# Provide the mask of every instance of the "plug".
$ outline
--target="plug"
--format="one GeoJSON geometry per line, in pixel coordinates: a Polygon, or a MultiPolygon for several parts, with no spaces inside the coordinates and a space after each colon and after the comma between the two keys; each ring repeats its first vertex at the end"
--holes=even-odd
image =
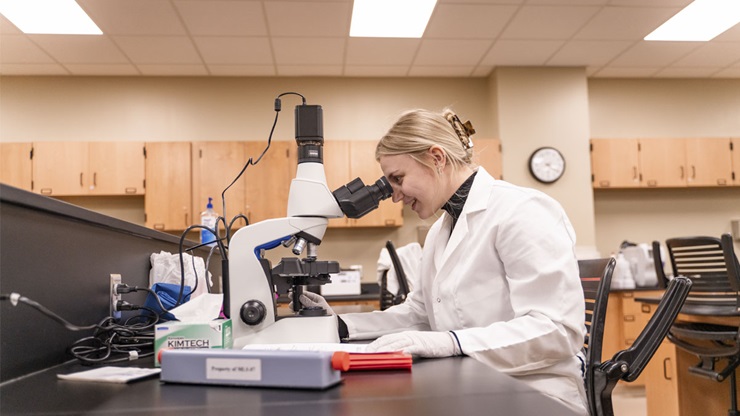
{"type": "Polygon", "coordinates": [[[122,279],[120,274],[110,274],[109,297],[109,315],[115,319],[121,319],[121,312],[118,306],[118,302],[122,300],[122,295],[118,293],[117,286],[121,285],[122,279]]]}

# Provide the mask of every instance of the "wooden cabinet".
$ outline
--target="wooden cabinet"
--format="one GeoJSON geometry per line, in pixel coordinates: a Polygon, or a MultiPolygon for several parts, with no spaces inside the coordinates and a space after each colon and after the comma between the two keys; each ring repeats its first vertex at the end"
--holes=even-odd
{"type": "MultiPolygon", "coordinates": [[[[246,196],[245,207],[250,223],[262,221],[267,219],[285,217],[287,213],[288,196],[291,182],[295,175],[297,162],[296,143],[292,141],[273,141],[268,151],[264,155],[258,164],[248,167],[240,180],[245,184],[246,196]]],[[[265,142],[246,142],[246,158],[252,158],[256,161],[260,157],[266,146],[265,142]]]]}
{"type": "Polygon", "coordinates": [[[592,182],[594,188],[636,188],[640,186],[638,139],[591,139],[591,156],[592,182]]]}
{"type": "Polygon", "coordinates": [[[676,348],[670,341],[664,340],[645,369],[641,378],[645,378],[645,384],[647,411],[647,416],[679,415],[678,384],[678,375],[676,361],[676,348]]]}
{"type": "Polygon", "coordinates": [[[729,186],[733,184],[732,143],[728,138],[709,138],[669,139],[658,138],[654,139],[591,139],[592,180],[594,188],[631,188],[642,187],[653,188],[729,186]]]}
{"type": "Polygon", "coordinates": [[[38,193],[56,196],[99,195],[142,195],[144,191],[144,147],[142,142],[38,142],[33,144],[33,190],[38,193]]]}
{"type": "Polygon", "coordinates": [[[0,182],[19,188],[30,191],[32,190],[32,161],[31,154],[33,145],[30,143],[0,143],[0,182]]]}
{"type": "Polygon", "coordinates": [[[147,190],[145,198],[145,223],[147,227],[165,231],[180,231],[184,230],[193,223],[191,189],[191,142],[152,142],[146,144],[146,180],[147,190]]]}
{"type": "Polygon", "coordinates": [[[481,166],[496,179],[503,179],[502,160],[502,147],[499,139],[479,139],[474,139],[474,152],[477,164],[481,166]]]}
{"type": "MultiPolygon", "coordinates": [[[[324,144],[324,162],[327,175],[327,183],[332,191],[358,177],[367,185],[375,183],[383,174],[374,157],[377,141],[331,141],[324,144]]],[[[390,197],[380,203],[378,208],[358,219],[341,218],[330,220],[329,227],[398,227],[403,225],[402,205],[393,203],[390,197]]]]}
{"type": "MultiPolygon", "coordinates": [[[[223,212],[222,192],[236,179],[246,162],[246,146],[244,142],[193,142],[192,147],[192,205],[193,211],[192,224],[199,223],[199,213],[205,210],[208,198],[212,198],[214,209],[220,215],[225,217],[228,224],[238,214],[247,215],[245,200],[246,192],[245,177],[238,178],[225,193],[224,198],[227,212],[223,212]]],[[[246,224],[243,220],[236,220],[233,225],[234,230],[246,224]]],[[[247,169],[247,174],[251,173],[251,167],[247,169]]]]}
{"type": "Polygon", "coordinates": [[[740,186],[740,138],[734,138],[731,140],[732,156],[733,178],[734,186],[740,186]]]}

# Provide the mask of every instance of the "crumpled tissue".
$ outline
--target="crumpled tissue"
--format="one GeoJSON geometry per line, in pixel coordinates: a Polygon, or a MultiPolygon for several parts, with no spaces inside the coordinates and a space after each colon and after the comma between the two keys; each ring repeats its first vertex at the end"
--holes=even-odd
{"type": "Polygon", "coordinates": [[[220,313],[223,300],[223,294],[214,294],[206,293],[183,304],[169,311],[179,321],[187,323],[206,323],[219,318],[220,313]]]}
{"type": "MultiPolygon", "coordinates": [[[[158,253],[152,253],[150,257],[151,266],[149,278],[149,283],[150,287],[158,283],[167,283],[180,286],[182,282],[181,277],[180,257],[179,254],[172,254],[168,252],[162,251],[158,253]]],[[[183,253],[183,257],[185,276],[184,284],[191,287],[195,287],[196,279],[196,274],[198,279],[198,283],[196,288],[191,295],[191,299],[197,297],[204,293],[208,293],[208,288],[213,286],[211,273],[207,273],[204,260],[202,258],[183,253]]]]}

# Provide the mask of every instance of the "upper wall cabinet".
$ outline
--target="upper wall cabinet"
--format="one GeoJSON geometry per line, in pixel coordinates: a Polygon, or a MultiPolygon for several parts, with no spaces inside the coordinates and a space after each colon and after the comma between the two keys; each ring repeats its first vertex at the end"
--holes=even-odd
{"type": "Polygon", "coordinates": [[[0,182],[29,191],[32,191],[32,160],[31,156],[33,143],[0,143],[0,182]]]}
{"type": "Polygon", "coordinates": [[[193,224],[191,190],[191,142],[153,142],[146,144],[146,178],[147,190],[145,198],[145,222],[147,227],[163,231],[181,231],[193,224]]]}
{"type": "Polygon", "coordinates": [[[142,142],[38,142],[33,144],[33,190],[41,194],[57,196],[96,195],[142,195],[144,191],[144,146],[142,142]]]}
{"type": "MultiPolygon", "coordinates": [[[[208,198],[212,198],[215,211],[226,218],[227,223],[240,214],[247,215],[245,200],[245,178],[243,177],[234,182],[246,161],[246,146],[244,142],[194,142],[192,146],[192,163],[193,223],[199,223],[198,214],[206,209],[208,198]],[[224,208],[222,193],[233,182],[229,189],[224,194],[226,213],[222,212],[224,208]]],[[[235,229],[245,224],[244,220],[237,220],[233,223],[235,229]]],[[[247,174],[251,173],[249,167],[247,174]]]]}
{"type": "Polygon", "coordinates": [[[740,186],[740,138],[732,138],[732,158],[733,174],[734,186],[740,186]]]}
{"type": "MultiPolygon", "coordinates": [[[[249,166],[240,180],[245,184],[246,195],[245,206],[246,214],[251,224],[268,219],[286,217],[289,191],[291,182],[295,176],[297,161],[296,142],[292,141],[272,141],[268,150],[257,164],[249,166]]],[[[262,141],[246,142],[246,158],[251,158],[256,161],[265,150],[266,143],[262,141]]]]}
{"type": "Polygon", "coordinates": [[[594,188],[628,188],[643,187],[652,188],[733,186],[733,146],[730,139],[716,138],[692,138],[690,139],[591,139],[592,180],[594,188]]]}

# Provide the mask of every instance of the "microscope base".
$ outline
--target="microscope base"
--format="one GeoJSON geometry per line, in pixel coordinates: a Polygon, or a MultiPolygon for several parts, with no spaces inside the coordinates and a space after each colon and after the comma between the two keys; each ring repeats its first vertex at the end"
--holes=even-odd
{"type": "Polygon", "coordinates": [[[268,327],[258,332],[252,332],[245,335],[234,333],[233,349],[242,349],[245,345],[252,344],[309,343],[339,343],[338,324],[336,315],[314,317],[292,316],[280,318],[268,327]]]}

